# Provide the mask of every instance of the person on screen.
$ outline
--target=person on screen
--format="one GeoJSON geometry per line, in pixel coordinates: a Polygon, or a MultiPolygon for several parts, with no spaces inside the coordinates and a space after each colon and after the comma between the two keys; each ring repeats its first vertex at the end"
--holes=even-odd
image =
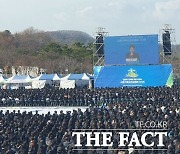
{"type": "Polygon", "coordinates": [[[139,63],[139,57],[138,53],[135,52],[135,47],[136,46],[132,45],[129,47],[129,51],[126,55],[126,63],[135,64],[139,63]]]}

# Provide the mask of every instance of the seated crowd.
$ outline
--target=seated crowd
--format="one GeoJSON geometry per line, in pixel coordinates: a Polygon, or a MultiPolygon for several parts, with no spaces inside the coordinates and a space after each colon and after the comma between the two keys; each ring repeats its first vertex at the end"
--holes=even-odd
{"type": "MultiPolygon", "coordinates": [[[[15,105],[28,105],[29,102],[32,105],[52,105],[47,103],[46,101],[42,104],[38,100],[49,98],[50,102],[56,99],[59,100],[56,105],[92,105],[84,113],[79,109],[76,111],[64,113],[63,112],[51,114],[41,114],[29,112],[6,112],[0,111],[0,154],[70,154],[118,154],[122,153],[126,154],[130,153],[135,154],[180,154],[180,87],[167,88],[163,87],[158,87],[156,88],[136,88],[98,89],[94,90],[82,89],[69,89],[67,90],[59,89],[23,90],[16,90],[10,91],[6,90],[0,92],[0,97],[1,99],[5,98],[7,105],[12,105],[14,104],[7,101],[7,98],[15,99],[18,98],[19,102],[15,105]],[[112,139],[114,143],[112,147],[106,147],[113,149],[120,149],[118,150],[108,150],[105,148],[97,151],[95,146],[92,150],[74,150],[78,147],[74,147],[76,140],[72,135],[73,129],[134,129],[138,128],[136,121],[149,121],[166,121],[167,123],[168,134],[163,141],[167,150],[163,150],[159,151],[155,150],[135,150],[137,147],[131,147],[131,152],[125,149],[125,151],[118,147],[118,137],[114,136],[112,139]],[[103,106],[98,106],[100,101],[103,106]],[[64,104],[60,104],[62,100],[64,104]],[[28,101],[21,101],[27,99],[28,101]]],[[[85,145],[86,140],[85,137],[82,141],[82,149],[85,149],[84,145],[85,145]]],[[[147,140],[150,142],[155,139],[149,137],[147,140]]],[[[141,129],[139,133],[144,133],[141,129]]],[[[0,103],[4,105],[4,101],[0,103]]],[[[92,147],[85,147],[89,149],[92,147]]],[[[128,146],[126,149],[130,149],[128,146]]],[[[159,147],[154,147],[155,149],[159,147]]]]}
{"type": "Polygon", "coordinates": [[[148,101],[149,102],[162,102],[162,101],[167,103],[175,99],[179,99],[180,95],[180,86],[175,86],[171,88],[166,87],[146,88],[120,88],[108,89],[110,88],[96,89],[79,88],[73,89],[60,89],[51,87],[46,87],[42,89],[30,89],[4,90],[0,89],[0,106],[91,106],[98,106],[102,104],[109,104],[113,103],[133,101],[140,102],[148,101]]]}
{"type": "MultiPolygon", "coordinates": [[[[28,113],[25,112],[21,113],[11,112],[11,113],[7,111],[6,113],[0,112],[0,153],[3,154],[49,154],[95,154],[105,154],[128,153],[128,151],[124,151],[120,149],[112,151],[104,149],[105,150],[79,150],[75,150],[75,138],[71,134],[74,128],[75,129],[127,129],[136,128],[136,121],[144,121],[148,120],[161,121],[167,121],[168,135],[164,140],[167,150],[161,151],[157,151],[153,150],[149,151],[144,150],[135,150],[131,153],[144,154],[161,154],[159,153],[168,154],[179,154],[180,142],[180,133],[179,110],[179,105],[177,101],[172,101],[167,104],[166,102],[161,102],[153,103],[148,101],[143,103],[132,102],[111,104],[105,108],[92,107],[83,112],[79,109],[78,111],[74,111],[72,113],[67,112],[65,115],[63,112],[58,113],[56,112],[52,115],[49,113],[44,115],[40,115],[37,113],[33,115],[32,112],[28,113]]],[[[117,137],[113,137],[113,146],[108,148],[118,149],[117,137]]],[[[84,145],[84,144],[85,138],[81,144],[84,145]]],[[[151,138],[149,138],[150,141],[151,143],[151,138]]]]}

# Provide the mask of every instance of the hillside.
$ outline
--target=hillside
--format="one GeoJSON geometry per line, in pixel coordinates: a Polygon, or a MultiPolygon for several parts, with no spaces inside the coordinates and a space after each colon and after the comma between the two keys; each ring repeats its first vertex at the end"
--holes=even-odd
{"type": "Polygon", "coordinates": [[[94,38],[93,38],[88,34],[84,32],[80,31],[66,30],[63,30],[59,31],[49,31],[45,33],[49,36],[55,41],[59,43],[66,44],[72,44],[78,42],[82,43],[86,45],[90,43],[93,43],[94,42],[94,38]]]}
{"type": "Polygon", "coordinates": [[[17,67],[15,66],[36,66],[47,69],[47,73],[52,73],[56,72],[61,73],[65,73],[67,69],[69,73],[70,72],[74,72],[78,73],[83,72],[92,72],[92,55],[94,48],[93,43],[93,38],[87,34],[83,32],[72,31],[68,31],[46,32],[37,30],[31,27],[21,32],[13,34],[8,30],[1,32],[0,33],[0,69],[4,69],[6,73],[10,73],[11,66],[17,67]]]}

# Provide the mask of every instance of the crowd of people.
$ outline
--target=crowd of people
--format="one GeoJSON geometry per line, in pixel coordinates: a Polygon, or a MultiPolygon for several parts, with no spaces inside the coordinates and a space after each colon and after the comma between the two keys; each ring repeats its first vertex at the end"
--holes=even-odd
{"type": "MultiPolygon", "coordinates": [[[[0,92],[1,106],[29,106],[60,105],[77,106],[89,105],[89,107],[84,113],[80,109],[65,113],[62,110],[60,113],[54,112],[54,114],[43,114],[28,112],[6,112],[0,111],[0,154],[70,154],[114,154],[127,153],[148,154],[146,153],[155,154],[179,154],[180,152],[180,102],[180,87],[176,86],[170,88],[166,87],[146,88],[119,88],[111,89],[107,88],[101,89],[63,89],[47,88],[35,90],[26,90],[22,89],[16,90],[1,90],[0,92]],[[82,150],[76,150],[75,144],[76,140],[72,135],[73,129],[130,129],[139,127],[136,122],[139,121],[149,121],[147,120],[156,121],[167,121],[168,136],[164,139],[166,150],[157,151],[155,146],[150,151],[142,150],[135,150],[137,147],[131,147],[130,151],[118,150],[118,138],[116,135],[112,138],[114,146],[102,148],[102,150],[84,150],[85,140],[85,136],[82,140],[82,147],[78,147],[82,150]],[[117,149],[115,150],[108,150],[104,148],[117,149]]],[[[148,142],[152,142],[153,138],[148,138],[148,142]]],[[[142,129],[139,133],[143,133],[142,129]]],[[[87,147],[90,149],[93,147],[87,147]]]]}
{"type": "Polygon", "coordinates": [[[0,89],[0,106],[98,106],[102,104],[109,104],[121,102],[125,102],[132,101],[137,103],[140,102],[162,102],[162,101],[167,103],[175,99],[179,99],[180,86],[175,86],[171,88],[165,87],[160,87],[152,88],[154,87],[144,88],[115,88],[109,89],[111,88],[95,89],[80,88],[72,89],[62,89],[50,87],[46,87],[42,89],[24,89],[10,90],[6,90],[0,89]]]}

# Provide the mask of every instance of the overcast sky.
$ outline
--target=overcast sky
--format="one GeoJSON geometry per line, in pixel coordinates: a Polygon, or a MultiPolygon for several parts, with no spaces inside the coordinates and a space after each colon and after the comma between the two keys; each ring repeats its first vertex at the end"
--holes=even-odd
{"type": "Polygon", "coordinates": [[[22,31],[27,28],[32,26],[36,29],[47,31],[52,30],[78,30],[86,32],[92,36],[95,31],[97,27],[105,27],[110,35],[117,35],[140,34],[149,34],[158,33],[165,23],[171,24],[176,31],[176,37],[177,43],[180,43],[180,0],[0,0],[0,32],[7,29],[13,32],[17,32],[22,31]]]}

